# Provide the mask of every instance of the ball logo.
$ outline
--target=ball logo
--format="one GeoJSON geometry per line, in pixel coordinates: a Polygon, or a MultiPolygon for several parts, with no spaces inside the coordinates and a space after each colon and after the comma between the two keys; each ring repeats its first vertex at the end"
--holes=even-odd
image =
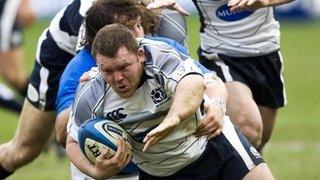
{"type": "Polygon", "coordinates": [[[98,146],[95,145],[97,144],[86,144],[87,147],[95,157],[98,157],[101,153],[98,146]]]}
{"type": "Polygon", "coordinates": [[[110,125],[106,123],[104,125],[103,123],[103,127],[102,125],[104,131],[108,133],[108,131],[118,134],[120,136],[122,136],[123,132],[122,130],[117,128],[117,127],[110,125]]]}
{"type": "Polygon", "coordinates": [[[216,10],[216,16],[220,19],[224,21],[232,22],[233,21],[237,21],[245,18],[249,16],[253,13],[253,11],[239,10],[240,11],[231,12],[230,9],[226,3],[225,5],[224,5],[220,7],[216,10]]]}

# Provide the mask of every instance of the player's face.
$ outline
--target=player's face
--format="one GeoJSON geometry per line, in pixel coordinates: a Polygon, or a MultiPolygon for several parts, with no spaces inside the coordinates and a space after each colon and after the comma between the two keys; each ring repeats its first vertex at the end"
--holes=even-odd
{"type": "Polygon", "coordinates": [[[139,18],[134,22],[133,21],[133,25],[131,29],[135,37],[137,38],[141,37],[140,38],[144,36],[144,32],[143,28],[141,24],[141,17],[137,17],[139,18]]]}
{"type": "Polygon", "coordinates": [[[104,56],[97,52],[96,60],[102,74],[106,82],[110,84],[113,89],[120,97],[125,98],[129,98],[134,94],[137,89],[141,79],[143,73],[143,69],[144,54],[141,48],[138,53],[129,52],[126,47],[121,47],[118,52],[116,57],[112,58],[104,56]]]}

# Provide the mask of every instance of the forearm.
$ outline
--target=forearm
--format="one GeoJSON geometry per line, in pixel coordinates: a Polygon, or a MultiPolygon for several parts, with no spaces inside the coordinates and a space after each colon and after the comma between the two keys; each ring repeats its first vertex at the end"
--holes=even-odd
{"type": "Polygon", "coordinates": [[[166,118],[179,118],[180,121],[182,121],[190,116],[196,112],[196,111],[199,107],[203,99],[205,88],[203,77],[199,75],[187,75],[179,82],[176,88],[174,97],[172,105],[166,118]]]}
{"type": "Polygon", "coordinates": [[[205,97],[205,102],[203,107],[203,111],[204,113],[199,125],[196,131],[195,135],[198,137],[205,136],[209,139],[210,139],[217,136],[221,133],[223,125],[223,118],[225,114],[226,110],[226,104],[228,96],[227,90],[224,84],[220,78],[216,75],[212,73],[206,73],[204,76],[204,82],[206,86],[205,97]]]}
{"type": "Polygon", "coordinates": [[[269,0],[268,4],[267,5],[268,7],[273,6],[278,6],[284,4],[285,4],[295,1],[293,0],[269,0]]]}
{"type": "Polygon", "coordinates": [[[269,7],[273,7],[288,3],[289,3],[295,0],[230,0],[228,4],[229,7],[230,5],[230,10],[234,12],[236,11],[245,10],[249,10],[253,11],[258,9],[261,8],[269,7]]]}
{"type": "Polygon", "coordinates": [[[227,88],[226,87],[222,80],[219,77],[212,73],[206,73],[205,75],[204,82],[206,87],[205,94],[208,98],[212,100],[214,99],[218,99],[222,101],[226,104],[228,96],[227,88]]]}
{"type": "Polygon", "coordinates": [[[66,144],[67,136],[67,126],[70,114],[70,108],[68,108],[60,112],[57,116],[55,125],[56,139],[61,146],[65,148],[66,144]]]}
{"type": "Polygon", "coordinates": [[[94,169],[94,165],[90,163],[87,159],[83,154],[80,149],[78,143],[71,137],[69,135],[67,139],[66,152],[71,162],[82,172],[91,177],[95,178],[94,169]]]}

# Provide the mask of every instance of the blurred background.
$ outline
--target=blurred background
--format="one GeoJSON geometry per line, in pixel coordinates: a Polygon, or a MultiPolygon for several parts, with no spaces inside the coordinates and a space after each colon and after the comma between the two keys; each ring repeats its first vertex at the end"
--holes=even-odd
{"type": "MultiPolygon", "coordinates": [[[[287,106],[280,110],[278,118],[273,135],[264,152],[264,157],[277,179],[303,179],[312,180],[320,179],[320,75],[319,71],[320,67],[320,0],[296,0],[293,3],[276,8],[277,17],[281,25],[281,51],[284,58],[285,67],[284,71],[288,102],[287,106]]],[[[8,179],[70,179],[69,162],[67,158],[63,156],[60,151],[56,151],[56,147],[49,144],[47,150],[38,158],[32,163],[20,169],[12,176],[8,179]]],[[[32,71],[38,38],[43,29],[47,27],[50,20],[55,13],[69,3],[69,0],[32,0],[32,8],[36,11],[38,19],[36,23],[24,30],[24,34],[25,66],[30,74],[32,71]]],[[[192,56],[197,59],[196,53],[199,43],[199,24],[197,15],[192,3],[186,0],[177,0],[193,14],[188,17],[189,49],[192,56]]],[[[0,107],[0,143],[4,143],[11,139],[14,134],[18,121],[18,114],[11,112],[0,107]]]]}

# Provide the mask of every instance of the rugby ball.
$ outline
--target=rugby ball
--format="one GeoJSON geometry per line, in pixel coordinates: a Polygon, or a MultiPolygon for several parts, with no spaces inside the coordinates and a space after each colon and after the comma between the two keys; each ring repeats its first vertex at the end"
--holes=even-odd
{"type": "MultiPolygon", "coordinates": [[[[132,143],[129,134],[120,126],[114,122],[109,120],[94,118],[95,119],[90,119],[80,126],[78,133],[78,141],[80,148],[82,152],[87,158],[90,162],[94,164],[96,159],[101,153],[101,148],[111,149],[109,151],[112,155],[116,153],[117,149],[117,139],[122,138],[128,147],[128,153],[132,154],[133,152],[132,143]]],[[[131,161],[121,172],[125,174],[133,173],[137,171],[136,165],[131,161]]]]}

